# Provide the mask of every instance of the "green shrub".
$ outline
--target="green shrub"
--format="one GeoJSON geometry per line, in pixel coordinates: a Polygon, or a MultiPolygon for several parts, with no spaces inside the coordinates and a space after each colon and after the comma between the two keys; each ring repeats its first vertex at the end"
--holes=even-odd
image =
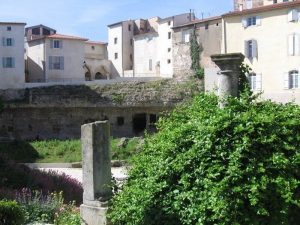
{"type": "Polygon", "coordinates": [[[159,224],[170,225],[194,225],[299,225],[300,208],[300,107],[292,104],[276,104],[269,101],[259,102],[254,101],[250,102],[248,98],[231,98],[224,109],[219,109],[217,97],[210,95],[202,95],[195,98],[193,102],[179,107],[167,118],[160,120],[158,127],[159,132],[155,135],[146,137],[143,151],[135,158],[128,182],[120,193],[114,197],[110,210],[109,216],[114,225],[155,225],[159,224]]]}
{"type": "Polygon", "coordinates": [[[54,222],[55,225],[81,225],[81,220],[80,213],[79,209],[75,207],[74,203],[72,204],[66,205],[59,210],[59,213],[57,213],[54,222]]]}
{"type": "Polygon", "coordinates": [[[11,201],[1,200],[0,203],[0,224],[3,225],[22,225],[24,222],[24,215],[22,210],[20,206],[15,201],[11,201]]]}

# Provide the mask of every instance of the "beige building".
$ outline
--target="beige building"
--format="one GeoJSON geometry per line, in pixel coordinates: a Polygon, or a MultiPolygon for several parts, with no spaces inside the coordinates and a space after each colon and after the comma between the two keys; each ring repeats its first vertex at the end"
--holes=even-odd
{"type": "Polygon", "coordinates": [[[234,12],[223,15],[223,32],[222,53],[231,53],[240,52],[244,53],[246,57],[245,61],[253,70],[249,77],[252,89],[255,91],[263,91],[263,97],[272,99],[276,101],[284,102],[293,101],[300,103],[299,75],[300,71],[300,32],[299,27],[300,19],[299,15],[300,9],[300,1],[293,2],[278,3],[241,11],[234,12]]]}
{"type": "Polygon", "coordinates": [[[24,52],[24,28],[26,24],[22,23],[0,22],[0,37],[1,41],[0,48],[0,57],[1,61],[0,70],[0,89],[9,89],[20,88],[24,86],[25,81],[24,52]]]}
{"type": "Polygon", "coordinates": [[[111,67],[111,63],[108,59],[107,47],[107,43],[102,42],[86,41],[85,44],[84,57],[85,79],[88,80],[94,80],[109,79],[114,78],[110,76],[111,72],[110,73],[111,67]]]}
{"type": "Polygon", "coordinates": [[[193,13],[187,13],[183,14],[162,19],[158,17],[154,17],[149,19],[142,19],[125,21],[113,24],[108,26],[109,41],[108,48],[108,58],[112,61],[113,67],[112,73],[122,77],[151,77],[155,76],[164,77],[173,77],[173,64],[172,59],[173,51],[172,46],[173,26],[178,26],[189,22],[195,19],[193,13]]]}
{"type": "Polygon", "coordinates": [[[88,40],[84,38],[58,34],[53,34],[48,36],[44,36],[40,38],[36,38],[31,40],[28,40],[27,45],[27,71],[28,69],[27,78],[27,82],[66,82],[85,81],[85,72],[83,67],[85,59],[85,42],[88,40]]]}
{"type": "Polygon", "coordinates": [[[206,19],[200,20],[196,20],[179,26],[173,27],[173,58],[172,56],[173,63],[174,77],[181,78],[186,75],[195,73],[191,69],[192,59],[191,61],[190,42],[191,35],[195,33],[197,37],[197,40],[202,50],[200,57],[200,66],[203,68],[216,68],[216,66],[211,60],[210,56],[213,54],[221,54],[222,32],[222,17],[212,17],[206,19]]]}
{"type": "Polygon", "coordinates": [[[287,2],[298,1],[296,0],[234,0],[234,10],[236,11],[240,11],[255,8],[263,6],[275,4],[280,3],[287,2]]]}

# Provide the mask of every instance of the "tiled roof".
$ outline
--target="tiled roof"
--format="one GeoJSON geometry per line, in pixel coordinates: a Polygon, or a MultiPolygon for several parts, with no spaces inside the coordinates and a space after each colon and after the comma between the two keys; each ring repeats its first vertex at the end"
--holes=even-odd
{"type": "Polygon", "coordinates": [[[221,16],[216,16],[214,17],[207,18],[203,19],[200,19],[194,20],[188,23],[184,24],[174,27],[173,26],[173,30],[175,28],[179,28],[192,25],[196,24],[203,23],[211,21],[223,19],[222,18],[221,16]]]}
{"type": "Polygon", "coordinates": [[[245,15],[255,13],[265,12],[273,10],[288,8],[296,6],[300,6],[300,0],[296,0],[292,2],[291,2],[276,3],[274,4],[258,7],[250,9],[246,9],[241,11],[236,11],[227,13],[222,15],[222,17],[228,17],[232,16],[245,15]]]}
{"type": "Polygon", "coordinates": [[[20,22],[19,22],[0,22],[1,25],[24,25],[25,27],[26,23],[20,22]]]}
{"type": "Polygon", "coordinates": [[[87,41],[85,42],[89,44],[100,45],[105,45],[109,43],[106,42],[102,42],[98,41],[100,42],[96,41],[87,41]]]}
{"type": "Polygon", "coordinates": [[[62,39],[75,40],[88,41],[88,39],[80,37],[66,35],[60,34],[54,34],[52,35],[46,36],[46,38],[55,39],[62,39]]]}

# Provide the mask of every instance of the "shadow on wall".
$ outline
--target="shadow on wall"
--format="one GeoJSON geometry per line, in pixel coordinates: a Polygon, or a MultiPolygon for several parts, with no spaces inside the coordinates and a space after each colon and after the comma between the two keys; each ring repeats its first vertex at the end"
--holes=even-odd
{"type": "Polygon", "coordinates": [[[26,82],[45,82],[44,65],[46,65],[42,61],[43,65],[42,67],[35,62],[29,57],[28,56],[26,63],[27,70],[26,77],[26,82]]]}

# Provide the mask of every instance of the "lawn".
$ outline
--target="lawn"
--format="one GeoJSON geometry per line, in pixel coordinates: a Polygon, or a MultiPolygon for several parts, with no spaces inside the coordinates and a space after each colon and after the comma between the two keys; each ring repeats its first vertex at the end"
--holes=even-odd
{"type": "MultiPolygon", "coordinates": [[[[64,163],[81,162],[81,145],[80,140],[47,140],[45,141],[38,141],[26,142],[22,141],[8,142],[0,143],[0,153],[3,153],[9,157],[9,158],[21,163],[64,163]]],[[[125,141],[122,145],[118,144],[123,141],[120,139],[111,139],[111,152],[113,160],[129,160],[131,156],[137,152],[139,147],[139,143],[141,142],[141,138],[132,138],[125,141]]]]}

